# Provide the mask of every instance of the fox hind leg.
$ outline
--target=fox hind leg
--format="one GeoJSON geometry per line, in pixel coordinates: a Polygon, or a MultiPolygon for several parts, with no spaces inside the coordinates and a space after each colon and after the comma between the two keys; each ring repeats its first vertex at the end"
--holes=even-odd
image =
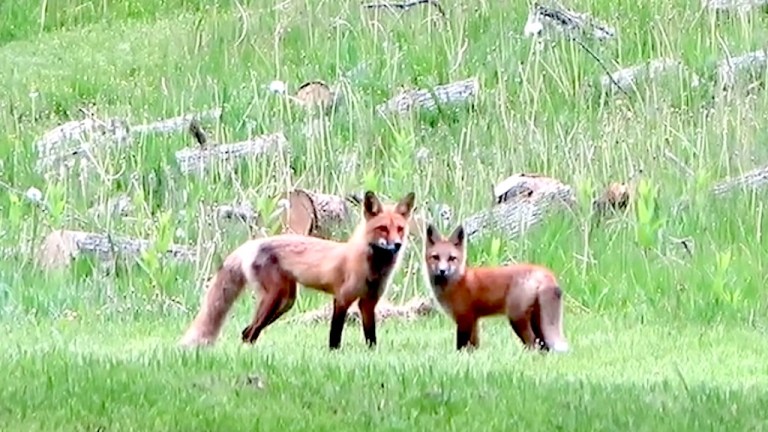
{"type": "Polygon", "coordinates": [[[262,272],[259,276],[259,283],[262,288],[263,294],[251,324],[242,330],[242,342],[251,344],[255,343],[261,332],[293,307],[296,298],[297,290],[297,286],[296,281],[280,271],[278,266],[273,266],[271,271],[267,271],[264,267],[261,268],[262,272]]]}

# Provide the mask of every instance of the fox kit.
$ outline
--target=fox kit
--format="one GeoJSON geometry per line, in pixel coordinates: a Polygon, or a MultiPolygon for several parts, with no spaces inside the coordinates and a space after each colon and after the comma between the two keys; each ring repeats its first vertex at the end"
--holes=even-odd
{"type": "Polygon", "coordinates": [[[478,319],[485,316],[506,315],[514,331],[527,348],[565,352],[569,347],[562,330],[562,292],[554,275],[549,269],[531,264],[516,264],[499,267],[466,268],[466,244],[464,228],[460,224],[446,240],[433,225],[429,224],[426,229],[425,242],[425,275],[437,301],[456,323],[456,346],[458,350],[470,346],[475,347],[479,346],[478,319]]]}
{"type": "Polygon", "coordinates": [[[333,313],[330,329],[329,347],[334,350],[340,347],[347,310],[358,298],[364,337],[369,347],[376,345],[375,305],[384,294],[392,275],[400,265],[408,233],[409,222],[414,205],[415,195],[412,191],[394,205],[383,205],[373,191],[364,194],[363,209],[364,219],[345,243],[296,234],[284,234],[247,241],[228,255],[211,281],[208,289],[202,300],[201,308],[179,343],[183,346],[192,346],[214,344],[229,310],[246,285],[256,286],[261,297],[251,324],[242,330],[242,342],[253,344],[264,329],[292,308],[297,294],[297,284],[325,292],[333,295],[333,313]]]}

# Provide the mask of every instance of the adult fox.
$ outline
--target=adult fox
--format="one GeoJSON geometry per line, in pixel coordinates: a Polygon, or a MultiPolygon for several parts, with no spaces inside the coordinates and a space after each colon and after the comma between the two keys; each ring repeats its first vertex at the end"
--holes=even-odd
{"type": "Polygon", "coordinates": [[[180,341],[181,346],[209,345],[215,342],[228,312],[247,284],[254,285],[260,293],[260,300],[251,324],[242,330],[243,343],[255,343],[262,331],[292,308],[297,294],[298,284],[328,293],[333,295],[333,312],[330,329],[329,346],[333,350],[340,347],[347,310],[354,301],[358,300],[364,336],[368,346],[372,347],[376,344],[375,307],[380,298],[384,295],[392,276],[401,263],[416,194],[410,191],[395,205],[383,205],[373,191],[366,191],[363,201],[363,218],[347,242],[340,242],[296,234],[284,234],[246,241],[227,256],[210,283],[198,313],[180,341]]]}
{"type": "Polygon", "coordinates": [[[459,225],[446,240],[432,224],[427,224],[425,236],[425,274],[432,292],[438,302],[456,323],[456,346],[459,350],[469,345],[476,348],[479,344],[478,319],[485,316],[506,315],[514,331],[526,347],[563,352],[568,351],[569,347],[562,330],[562,291],[552,271],[544,267],[532,264],[515,264],[498,267],[466,267],[466,240],[463,226],[459,225]]]}

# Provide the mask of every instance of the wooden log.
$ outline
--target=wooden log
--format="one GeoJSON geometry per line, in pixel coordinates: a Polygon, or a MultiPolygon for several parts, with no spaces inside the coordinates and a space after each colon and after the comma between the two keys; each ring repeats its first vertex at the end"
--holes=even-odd
{"type": "Polygon", "coordinates": [[[421,5],[431,6],[436,9],[443,18],[447,18],[443,9],[437,0],[410,0],[412,1],[398,2],[383,2],[363,4],[362,7],[368,9],[376,9],[385,8],[391,11],[395,10],[406,11],[416,6],[421,5]]]}
{"type": "Polygon", "coordinates": [[[191,113],[146,124],[137,125],[131,127],[132,134],[165,133],[179,132],[188,126],[193,120],[198,121],[203,119],[210,120],[216,120],[220,119],[222,112],[222,108],[218,107],[199,113],[191,113]]]}
{"type": "Polygon", "coordinates": [[[72,168],[78,160],[82,160],[84,166],[90,165],[83,158],[99,151],[111,148],[129,145],[133,142],[133,137],[138,134],[149,133],[167,133],[184,128],[191,118],[200,117],[219,117],[221,113],[220,107],[212,110],[196,114],[189,114],[148,124],[131,126],[127,120],[117,117],[110,118],[103,121],[86,112],[88,116],[81,120],[73,120],[55,127],[47,132],[39,139],[35,143],[38,159],[36,163],[36,168],[39,172],[43,173],[55,167],[72,168]]]}
{"type": "Polygon", "coordinates": [[[761,167],[751,170],[737,177],[724,179],[716,183],[711,189],[714,195],[719,197],[739,189],[743,189],[754,190],[768,186],[768,165],[766,165],[761,167]]]}
{"type": "Polygon", "coordinates": [[[574,196],[571,187],[553,178],[536,173],[521,173],[511,175],[498,183],[493,187],[494,200],[494,204],[501,204],[506,202],[529,198],[535,195],[554,193],[561,193],[565,196],[574,196]]]}
{"type": "Polygon", "coordinates": [[[260,156],[270,152],[280,151],[287,147],[289,143],[282,132],[259,136],[247,141],[207,147],[190,147],[179,150],[175,154],[180,170],[184,174],[202,174],[209,167],[217,162],[221,163],[230,164],[244,158],[260,156]]]}
{"type": "Polygon", "coordinates": [[[337,238],[336,230],[344,226],[348,227],[357,222],[356,206],[361,202],[359,197],[351,193],[344,197],[336,195],[327,194],[296,188],[284,194],[280,197],[288,202],[281,216],[281,222],[284,232],[315,236],[322,238],[337,238]]]}
{"type": "Polygon", "coordinates": [[[759,50],[736,57],[725,58],[718,63],[717,70],[718,90],[721,92],[726,92],[734,87],[739,82],[744,82],[747,86],[762,80],[768,66],[768,52],[765,50],[759,50]]]}
{"type": "Polygon", "coordinates": [[[768,0],[702,0],[702,6],[705,8],[715,12],[734,12],[738,14],[744,14],[756,9],[768,7],[768,0]]]}
{"type": "MultiPolygon", "coordinates": [[[[375,310],[377,321],[381,321],[394,318],[411,321],[424,316],[430,315],[436,310],[432,299],[427,297],[416,297],[401,305],[396,305],[391,303],[385,299],[380,300],[375,310]]],[[[313,323],[326,322],[330,320],[332,315],[333,309],[330,303],[322,307],[293,317],[286,321],[293,322],[298,322],[308,324],[313,323]]],[[[360,314],[357,300],[349,308],[346,320],[349,323],[360,321],[360,314]]]]}
{"type": "Polygon", "coordinates": [[[613,38],[616,33],[615,28],[597,20],[588,14],[576,12],[557,4],[545,5],[536,1],[529,13],[523,32],[525,37],[546,37],[552,34],[559,34],[571,38],[580,39],[584,36],[591,36],[599,41],[603,41],[613,38]]]}
{"type": "MultiPolygon", "coordinates": [[[[104,234],[69,230],[54,230],[44,240],[37,254],[38,263],[44,268],[53,269],[67,266],[80,254],[91,254],[101,261],[111,261],[118,255],[125,257],[137,257],[151,246],[151,241],[121,236],[112,236],[104,234]]],[[[191,261],[195,259],[196,253],[194,248],[177,245],[172,245],[166,253],[168,257],[180,261],[191,261]]]]}
{"type": "Polygon", "coordinates": [[[692,72],[687,70],[680,60],[670,58],[658,58],[646,63],[622,69],[610,74],[603,75],[600,79],[600,84],[603,92],[614,94],[618,91],[628,94],[637,90],[637,86],[643,82],[655,82],[666,77],[683,72],[690,73],[690,77],[692,85],[696,86],[700,83],[700,78],[692,72]]]}
{"type": "Polygon", "coordinates": [[[550,209],[559,206],[571,209],[578,203],[571,187],[551,178],[541,176],[517,175],[504,180],[494,191],[498,204],[488,209],[472,215],[463,221],[468,238],[479,235],[491,230],[500,230],[511,238],[517,237],[528,228],[542,221],[550,209]]]}
{"type": "Polygon", "coordinates": [[[464,103],[471,102],[475,99],[479,92],[480,86],[477,77],[472,78],[437,86],[432,89],[425,89],[409,90],[402,92],[388,101],[377,106],[376,111],[381,115],[385,115],[389,113],[402,114],[406,113],[415,108],[420,109],[434,110],[438,105],[464,103]]]}

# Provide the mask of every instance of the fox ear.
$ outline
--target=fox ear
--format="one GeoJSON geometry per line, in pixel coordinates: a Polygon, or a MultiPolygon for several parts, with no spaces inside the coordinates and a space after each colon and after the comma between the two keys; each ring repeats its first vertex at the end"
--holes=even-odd
{"type": "Polygon", "coordinates": [[[425,238],[427,246],[432,246],[441,240],[441,236],[437,229],[436,229],[431,223],[427,225],[425,238]]]}
{"type": "Polygon", "coordinates": [[[398,203],[395,209],[397,212],[406,217],[409,217],[413,209],[415,201],[415,192],[410,192],[404,196],[398,203]]]}
{"type": "Polygon", "coordinates": [[[373,191],[366,191],[365,193],[363,202],[364,206],[364,212],[366,219],[369,219],[376,216],[382,211],[382,205],[380,201],[376,195],[373,191]]]}
{"type": "Polygon", "coordinates": [[[463,247],[465,239],[465,231],[463,225],[459,225],[453,232],[449,237],[449,241],[453,244],[458,247],[463,247]]]}

